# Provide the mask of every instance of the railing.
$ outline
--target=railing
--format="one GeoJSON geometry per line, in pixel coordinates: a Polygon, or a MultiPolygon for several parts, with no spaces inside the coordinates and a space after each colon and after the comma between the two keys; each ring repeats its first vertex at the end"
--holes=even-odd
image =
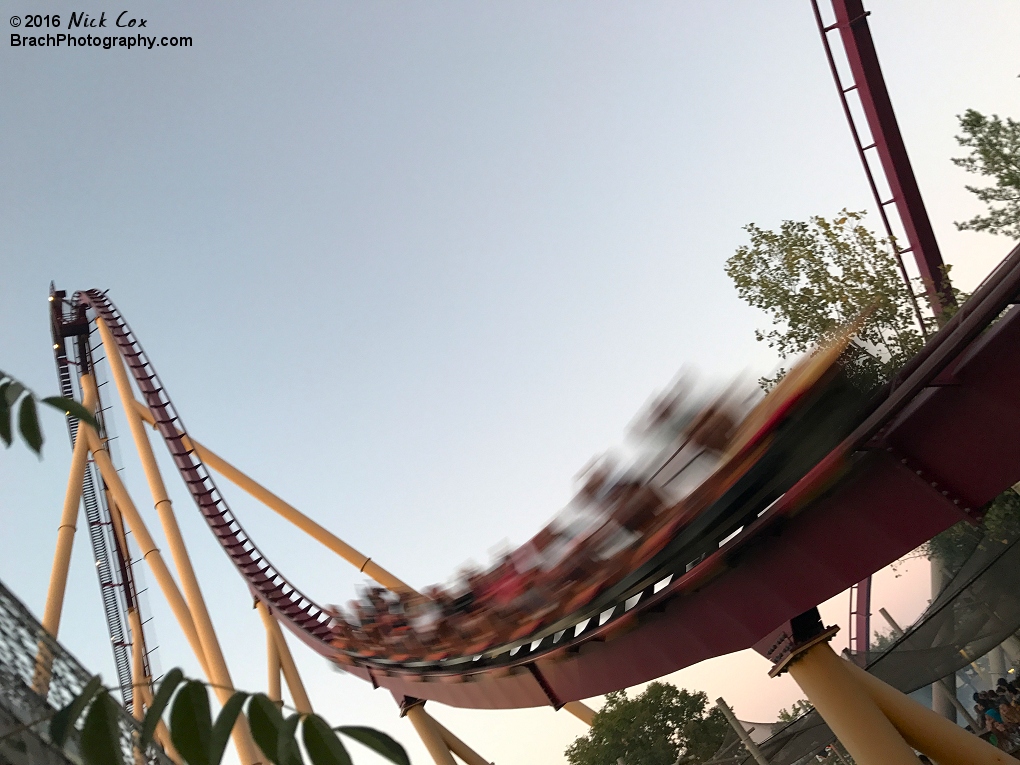
{"type": "MultiPolygon", "coordinates": [[[[85,686],[92,675],[66,649],[44,631],[41,625],[31,612],[0,582],[0,710],[5,718],[12,718],[18,725],[29,726],[34,736],[48,743],[48,719],[53,713],[69,703],[85,686]],[[48,691],[45,697],[33,691],[33,681],[37,672],[37,661],[40,656],[45,657],[49,673],[48,691]]],[[[120,723],[121,739],[125,762],[137,762],[135,738],[139,725],[126,711],[122,709],[120,723]]],[[[145,752],[144,761],[150,765],[174,765],[158,746],[152,744],[145,752]]],[[[72,736],[63,756],[70,762],[82,761],[76,750],[76,737],[72,736]]],[[[0,729],[0,737],[10,731],[0,729]]]]}

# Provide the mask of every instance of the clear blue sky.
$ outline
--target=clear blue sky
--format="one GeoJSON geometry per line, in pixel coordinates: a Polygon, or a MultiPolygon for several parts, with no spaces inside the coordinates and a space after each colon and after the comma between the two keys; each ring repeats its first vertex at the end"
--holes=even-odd
{"type": "MultiPolygon", "coordinates": [[[[575,470],[615,441],[636,409],[685,362],[712,376],[768,371],[775,361],[752,337],[762,318],[739,302],[721,267],[744,237],[740,226],[872,206],[820,46],[809,2],[216,3],[134,0],[131,13],[148,19],[147,34],[192,36],[193,48],[129,50],[0,48],[0,317],[5,328],[0,363],[43,393],[56,390],[47,327],[46,287],[107,289],[143,341],[192,433],[412,584],[435,582],[503,540],[522,541],[567,500],[575,470]]],[[[1007,0],[962,3],[871,0],[871,24],[912,159],[945,254],[963,286],[972,286],[1009,248],[1003,239],[955,231],[951,224],[978,211],[954,166],[956,116],[968,107],[1020,117],[1020,66],[1015,55],[1020,6],[1007,0]]],[[[44,462],[17,448],[0,456],[0,578],[41,611],[70,453],[59,417],[49,414],[44,462]]],[[[264,687],[262,633],[245,588],[177,486],[175,501],[239,686],[264,687]]],[[[548,710],[490,714],[439,709],[436,714],[496,762],[562,763],[562,748],[583,727],[548,710]]],[[[223,489],[250,532],[278,567],[321,602],[345,602],[356,580],[349,568],[228,487],[223,489]]],[[[294,645],[316,702],[332,720],[378,725],[398,735],[420,763],[427,757],[387,696],[328,669],[323,661],[294,645]]],[[[114,678],[86,536],[79,533],[61,637],[86,664],[114,678]]],[[[797,691],[765,680],[760,666],[741,657],[716,663],[696,681],[713,697],[723,691],[746,719],[769,717],[797,691]]],[[[161,663],[198,670],[160,597],[151,597],[161,663]]],[[[124,473],[140,508],[150,505],[137,463],[123,444],[124,473]]],[[[5,2],[5,15],[86,10],[57,0],[45,5],[5,2]]]]}

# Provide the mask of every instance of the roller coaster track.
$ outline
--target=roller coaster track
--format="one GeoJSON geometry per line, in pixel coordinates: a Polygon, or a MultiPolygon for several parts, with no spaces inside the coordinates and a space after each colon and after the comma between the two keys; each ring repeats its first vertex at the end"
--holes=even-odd
{"type": "MultiPolygon", "coordinates": [[[[146,677],[151,675],[149,650],[146,645],[144,635],[129,635],[126,627],[130,620],[128,613],[138,605],[138,594],[128,550],[122,548],[112,526],[110,509],[103,491],[97,490],[102,484],[90,463],[85,470],[82,487],[82,501],[97,573],[123,705],[130,709],[134,696],[134,683],[131,664],[131,640],[142,641],[142,667],[146,677]]],[[[92,351],[87,338],[88,325],[84,315],[67,317],[63,313],[63,294],[55,295],[51,284],[51,327],[55,359],[61,396],[74,399],[74,391],[71,372],[72,364],[83,370],[92,366],[92,351]],[[77,337],[77,342],[72,343],[74,362],[68,360],[65,339],[77,337]]],[[[67,417],[67,424],[72,450],[80,427],[77,418],[67,417]]],[[[105,435],[103,408],[100,402],[97,418],[105,435]]]]}
{"type": "Polygon", "coordinates": [[[342,668],[401,697],[432,699],[457,706],[501,708],[562,704],[646,681],[711,657],[754,646],[785,621],[851,586],[961,519],[978,519],[981,507],[1020,477],[1020,311],[1011,308],[1020,293],[1020,250],[1018,246],[886,388],[880,401],[854,423],[847,436],[802,470],[778,498],[764,498],[725,517],[708,515],[689,544],[677,545],[579,613],[512,643],[489,648],[478,654],[433,661],[394,662],[342,652],[332,645],[333,619],[272,566],[236,520],[195,451],[187,449],[187,432],[141,345],[111,301],[97,290],[77,293],[74,300],[92,308],[110,328],[179,471],[206,522],[255,595],[298,637],[342,668]]]}
{"type": "Polygon", "coordinates": [[[156,372],[137,339],[111,301],[97,289],[76,294],[76,299],[94,309],[110,329],[144,399],[155,420],[155,425],[167,446],[175,464],[192,497],[216,538],[255,594],[293,629],[306,638],[316,641],[328,641],[332,633],[330,626],[331,617],[287,581],[269,562],[244,531],[216,487],[211,475],[197,455],[184,444],[188,434],[156,372]]]}

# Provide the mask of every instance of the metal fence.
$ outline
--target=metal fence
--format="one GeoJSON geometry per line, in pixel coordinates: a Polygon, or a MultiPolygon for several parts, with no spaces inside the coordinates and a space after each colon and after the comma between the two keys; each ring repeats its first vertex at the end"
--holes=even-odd
{"type": "MultiPolygon", "coordinates": [[[[999,678],[983,679],[970,672],[974,662],[1015,635],[1020,628],[1020,526],[1015,519],[1020,516],[1016,498],[1006,493],[1004,500],[1014,504],[1009,521],[974,529],[968,522],[961,522],[961,528],[972,530],[969,552],[942,591],[912,626],[889,646],[868,654],[867,671],[904,693],[914,692],[945,677],[966,679],[974,686],[961,694],[966,697],[975,690],[986,690],[999,678]]],[[[816,711],[812,711],[780,729],[759,746],[773,765],[795,765],[809,761],[835,739],[835,735],[816,711]]],[[[748,757],[742,765],[755,765],[748,757]]]]}
{"type": "MultiPolygon", "coordinates": [[[[25,746],[37,740],[48,741],[48,726],[44,721],[56,711],[69,703],[82,689],[92,676],[67,650],[45,632],[35,616],[0,582],[0,704],[1,718],[14,726],[36,723],[26,735],[25,746]]],[[[129,763],[145,762],[151,765],[174,765],[158,746],[152,744],[142,756],[135,745],[139,725],[127,711],[122,709],[120,724],[124,762],[129,763]]],[[[76,736],[71,736],[62,758],[73,763],[81,762],[76,736]]],[[[12,729],[0,729],[0,737],[12,729]]]]}

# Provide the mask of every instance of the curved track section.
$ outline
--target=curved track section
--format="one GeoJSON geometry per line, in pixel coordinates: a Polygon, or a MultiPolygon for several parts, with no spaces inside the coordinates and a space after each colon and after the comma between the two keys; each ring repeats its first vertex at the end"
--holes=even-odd
{"type": "Polygon", "coordinates": [[[961,519],[980,517],[980,507],[1020,478],[1020,388],[1020,310],[1010,308],[1020,296],[1020,250],[1018,246],[890,385],[882,402],[844,441],[809,469],[780,497],[734,530],[728,525],[706,531],[709,547],[694,559],[674,558],[634,578],[583,613],[542,632],[474,656],[463,656],[426,664],[390,663],[342,653],[331,644],[332,618],[275,570],[237,523],[200,460],[184,446],[185,429],[136,338],[106,296],[94,290],[78,295],[108,323],[187,485],[214,534],[252,590],[299,638],[346,670],[395,694],[474,708],[507,708],[561,704],[647,681],[705,659],[754,646],[785,621],[849,587],[961,519]]]}
{"type": "Polygon", "coordinates": [[[257,597],[265,603],[295,631],[307,640],[318,642],[328,641],[331,635],[331,617],[305,596],[276,570],[248,536],[217,489],[211,475],[197,455],[185,446],[186,430],[149,359],[119,312],[105,294],[95,289],[76,294],[78,300],[92,308],[110,329],[148,407],[154,416],[156,427],[164,440],[191,495],[214,535],[257,597]]]}

